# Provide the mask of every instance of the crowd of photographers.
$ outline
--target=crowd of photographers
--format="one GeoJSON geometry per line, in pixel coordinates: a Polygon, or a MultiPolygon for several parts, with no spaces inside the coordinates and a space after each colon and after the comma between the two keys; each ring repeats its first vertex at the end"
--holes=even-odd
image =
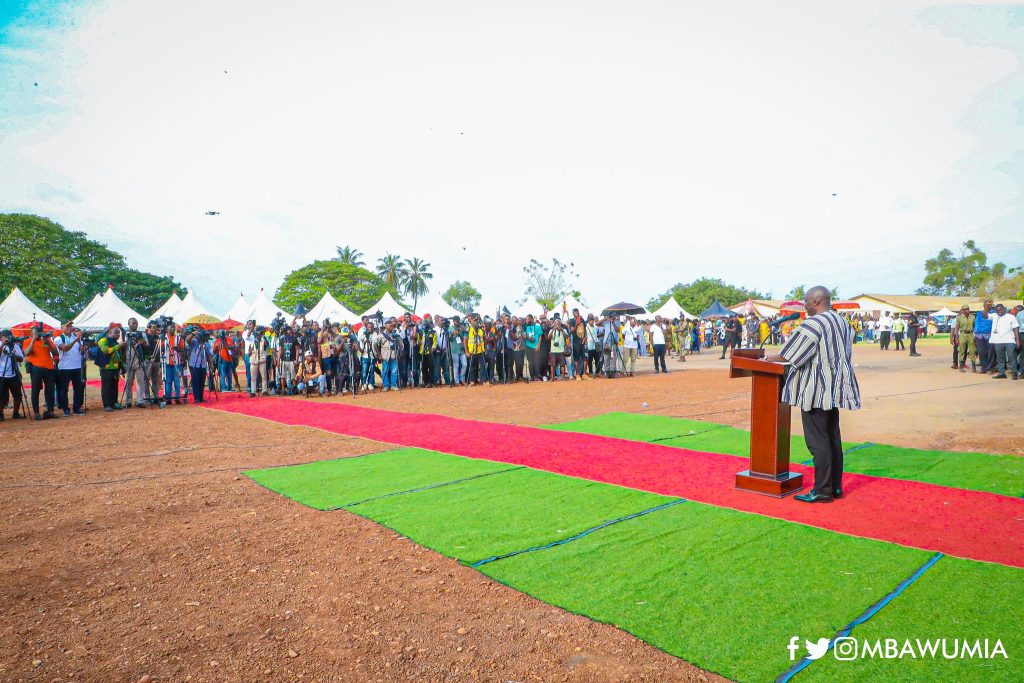
{"type": "Polygon", "coordinates": [[[213,332],[190,325],[183,329],[170,318],[153,319],[142,329],[134,318],[123,328],[116,325],[94,338],[66,322],[56,337],[34,326],[25,340],[15,339],[10,330],[0,331],[0,410],[12,405],[14,419],[26,418],[28,400],[21,368],[23,363],[30,379],[32,415],[37,420],[84,414],[87,363],[98,366],[103,411],[110,412],[124,408],[207,402],[211,393],[243,391],[251,395],[337,395],[377,391],[398,391],[406,387],[461,386],[633,375],[639,355],[654,355],[655,372],[667,372],[665,356],[674,349],[685,360],[681,339],[689,337],[681,322],[658,319],[645,325],[632,318],[582,316],[575,310],[563,320],[560,315],[490,317],[475,314],[449,319],[427,315],[419,322],[408,314],[400,318],[365,317],[356,325],[295,319],[290,325],[280,314],[266,328],[249,321],[242,330],[213,332]]]}

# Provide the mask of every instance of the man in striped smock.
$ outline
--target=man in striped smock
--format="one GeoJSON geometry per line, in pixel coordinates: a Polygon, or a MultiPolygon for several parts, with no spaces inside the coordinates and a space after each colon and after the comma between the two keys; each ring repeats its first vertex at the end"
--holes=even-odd
{"type": "Polygon", "coordinates": [[[831,309],[829,289],[819,286],[808,291],[804,301],[808,316],[806,321],[795,329],[778,354],[771,356],[766,360],[790,363],[782,393],[782,401],[800,409],[805,440],[813,458],[815,473],[814,487],[809,494],[794,497],[803,502],[829,502],[842,496],[843,450],[840,428],[839,409],[855,410],[860,408],[860,394],[852,363],[853,331],[848,322],[831,309]]]}

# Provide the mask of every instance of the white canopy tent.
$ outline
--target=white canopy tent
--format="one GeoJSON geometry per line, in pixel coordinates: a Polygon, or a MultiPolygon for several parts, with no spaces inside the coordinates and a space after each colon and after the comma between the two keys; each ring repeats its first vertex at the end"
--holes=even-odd
{"type": "Polygon", "coordinates": [[[403,307],[391,296],[390,292],[386,292],[379,301],[368,309],[360,316],[374,317],[379,310],[385,318],[392,317],[400,317],[408,311],[403,307]]]}
{"type": "Polygon", "coordinates": [[[680,305],[676,301],[674,297],[670,297],[662,306],[650,314],[652,318],[659,315],[664,319],[670,320],[677,319],[681,317],[689,319],[696,318],[688,312],[680,305]]]}
{"type": "Polygon", "coordinates": [[[28,298],[18,287],[14,287],[9,295],[0,305],[0,328],[9,328],[22,323],[35,321],[42,322],[55,328],[60,328],[60,321],[44,311],[28,298]]]}
{"type": "Polygon", "coordinates": [[[529,314],[535,315],[535,317],[546,311],[546,308],[534,298],[530,298],[511,313],[521,318],[529,314]]]}
{"type": "Polygon", "coordinates": [[[945,307],[940,310],[930,314],[931,317],[953,317],[957,316],[957,313],[945,307]]]}
{"type": "Polygon", "coordinates": [[[555,307],[556,311],[567,316],[571,317],[573,309],[578,309],[581,315],[585,318],[593,311],[577,299],[571,295],[566,295],[562,300],[556,303],[555,307]]]}
{"type": "Polygon", "coordinates": [[[125,326],[130,318],[135,318],[143,328],[148,318],[133,310],[118,297],[111,286],[98,301],[91,302],[73,322],[74,326],[85,330],[98,331],[106,330],[113,322],[125,326]]]}
{"type": "Polygon", "coordinates": [[[190,290],[182,300],[181,304],[176,312],[174,316],[176,323],[183,324],[189,319],[198,315],[213,315],[210,310],[195,297],[194,293],[190,290]]]}
{"type": "Polygon", "coordinates": [[[102,301],[102,294],[95,294],[94,296],[73,321],[77,321],[78,319],[87,317],[99,306],[102,301]]]}
{"type": "Polygon", "coordinates": [[[493,317],[501,307],[486,297],[482,297],[479,304],[473,309],[473,312],[478,312],[482,315],[488,315],[493,317]]]}
{"type": "Polygon", "coordinates": [[[258,325],[269,326],[278,313],[283,311],[266,295],[265,290],[261,289],[249,311],[238,321],[245,322],[249,320],[255,320],[258,325]]]}
{"type": "Polygon", "coordinates": [[[465,315],[447,303],[439,296],[435,296],[421,303],[417,308],[417,315],[422,316],[429,313],[433,317],[441,317],[450,319],[456,316],[461,318],[465,315]]]}
{"type": "Polygon", "coordinates": [[[343,322],[353,324],[360,319],[357,315],[338,301],[329,291],[326,291],[319,302],[311,309],[307,312],[306,319],[310,321],[323,322],[323,320],[328,319],[332,322],[343,322]]]}
{"type": "Polygon", "coordinates": [[[227,311],[224,317],[225,320],[230,319],[240,322],[244,322],[243,317],[253,306],[245,299],[244,294],[241,294],[233,306],[227,311]]]}
{"type": "Polygon", "coordinates": [[[182,300],[175,290],[166,302],[155,311],[150,319],[154,319],[163,316],[171,317],[172,318],[176,316],[178,310],[182,304],[182,300]]]}

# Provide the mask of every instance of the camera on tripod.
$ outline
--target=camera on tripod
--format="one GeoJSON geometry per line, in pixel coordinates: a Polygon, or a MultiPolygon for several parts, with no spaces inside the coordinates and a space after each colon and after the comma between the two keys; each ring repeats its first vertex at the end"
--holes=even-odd
{"type": "Polygon", "coordinates": [[[131,344],[135,344],[143,340],[143,332],[139,330],[131,331],[130,330],[125,332],[125,338],[126,342],[131,344]]]}
{"type": "Polygon", "coordinates": [[[173,317],[162,315],[149,322],[154,325],[162,332],[165,332],[168,328],[175,329],[176,327],[173,317]]]}

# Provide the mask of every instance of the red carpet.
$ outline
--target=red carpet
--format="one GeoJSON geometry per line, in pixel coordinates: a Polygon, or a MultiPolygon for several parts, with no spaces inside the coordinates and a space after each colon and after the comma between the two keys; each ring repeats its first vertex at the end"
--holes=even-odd
{"type": "MultiPolygon", "coordinates": [[[[257,417],[289,425],[302,425],[402,446],[417,447],[469,457],[511,463],[590,480],[604,482],[792,521],[841,533],[896,543],[965,558],[1024,567],[1024,499],[915,482],[852,474],[844,476],[844,499],[831,504],[808,505],[791,499],[777,499],[734,490],[734,474],[740,467],[735,457],[600,436],[546,430],[433,415],[385,411],[346,404],[280,399],[251,400],[237,395],[222,395],[219,403],[206,403],[208,408],[257,417]]],[[[805,482],[813,482],[813,468],[793,464],[792,470],[805,473],[805,482]]]]}

